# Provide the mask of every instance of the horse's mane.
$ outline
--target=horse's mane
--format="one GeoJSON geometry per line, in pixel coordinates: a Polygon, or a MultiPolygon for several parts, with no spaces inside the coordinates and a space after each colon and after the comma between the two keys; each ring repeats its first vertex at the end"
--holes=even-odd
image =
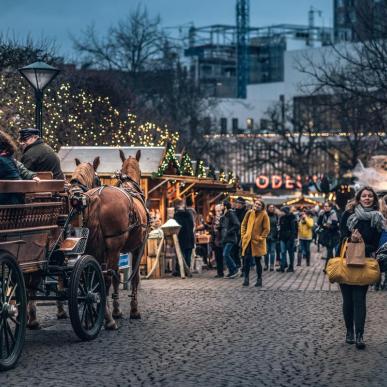
{"type": "Polygon", "coordinates": [[[76,180],[90,188],[92,187],[94,178],[94,171],[93,166],[89,163],[80,163],[76,168],[72,175],[71,180],[76,180]]]}

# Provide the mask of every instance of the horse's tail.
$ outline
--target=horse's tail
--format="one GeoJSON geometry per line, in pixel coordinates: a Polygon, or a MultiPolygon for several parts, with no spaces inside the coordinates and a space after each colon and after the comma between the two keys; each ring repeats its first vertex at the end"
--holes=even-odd
{"type": "Polygon", "coordinates": [[[89,205],[89,214],[87,222],[87,225],[89,229],[88,247],[87,252],[94,256],[101,265],[106,263],[106,247],[102,229],[101,226],[100,215],[101,205],[100,200],[96,199],[91,201],[89,205]]]}

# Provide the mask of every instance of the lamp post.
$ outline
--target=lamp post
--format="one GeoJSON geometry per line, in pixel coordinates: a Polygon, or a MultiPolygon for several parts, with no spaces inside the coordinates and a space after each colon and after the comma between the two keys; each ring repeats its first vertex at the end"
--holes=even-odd
{"type": "Polygon", "coordinates": [[[18,70],[20,73],[27,81],[33,88],[35,92],[35,127],[40,131],[40,137],[43,137],[43,129],[42,125],[43,117],[43,94],[44,90],[49,83],[57,76],[60,70],[47,64],[43,62],[36,62],[19,69],[18,70]]]}

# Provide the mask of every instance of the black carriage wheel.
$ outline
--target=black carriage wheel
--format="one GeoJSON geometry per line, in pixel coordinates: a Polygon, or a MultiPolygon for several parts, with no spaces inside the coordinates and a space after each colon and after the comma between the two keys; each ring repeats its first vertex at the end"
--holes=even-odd
{"type": "Polygon", "coordinates": [[[74,331],[81,340],[87,341],[96,338],[103,324],[106,300],[105,286],[102,271],[97,261],[92,256],[86,255],[80,258],[75,265],[71,276],[69,294],[69,312],[71,321],[74,331]]]}
{"type": "Polygon", "coordinates": [[[26,292],[23,274],[18,266],[14,257],[9,253],[4,251],[0,251],[0,371],[5,371],[14,367],[20,357],[24,344],[26,329],[26,321],[27,317],[26,312],[26,292]]]}

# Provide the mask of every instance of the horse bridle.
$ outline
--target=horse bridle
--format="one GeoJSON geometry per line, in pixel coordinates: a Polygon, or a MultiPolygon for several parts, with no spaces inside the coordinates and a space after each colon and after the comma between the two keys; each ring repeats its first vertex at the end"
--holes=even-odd
{"type": "Polygon", "coordinates": [[[132,177],[122,173],[123,172],[119,172],[117,175],[118,180],[123,184],[126,182],[130,182],[138,192],[142,194],[142,190],[141,187],[138,182],[133,179],[132,177]]]}
{"type": "Polygon", "coordinates": [[[72,179],[70,182],[71,185],[77,187],[81,189],[84,194],[86,192],[93,188],[95,188],[101,186],[101,182],[99,177],[94,171],[94,176],[93,180],[92,187],[90,188],[86,185],[80,182],[79,179],[72,179]]]}

